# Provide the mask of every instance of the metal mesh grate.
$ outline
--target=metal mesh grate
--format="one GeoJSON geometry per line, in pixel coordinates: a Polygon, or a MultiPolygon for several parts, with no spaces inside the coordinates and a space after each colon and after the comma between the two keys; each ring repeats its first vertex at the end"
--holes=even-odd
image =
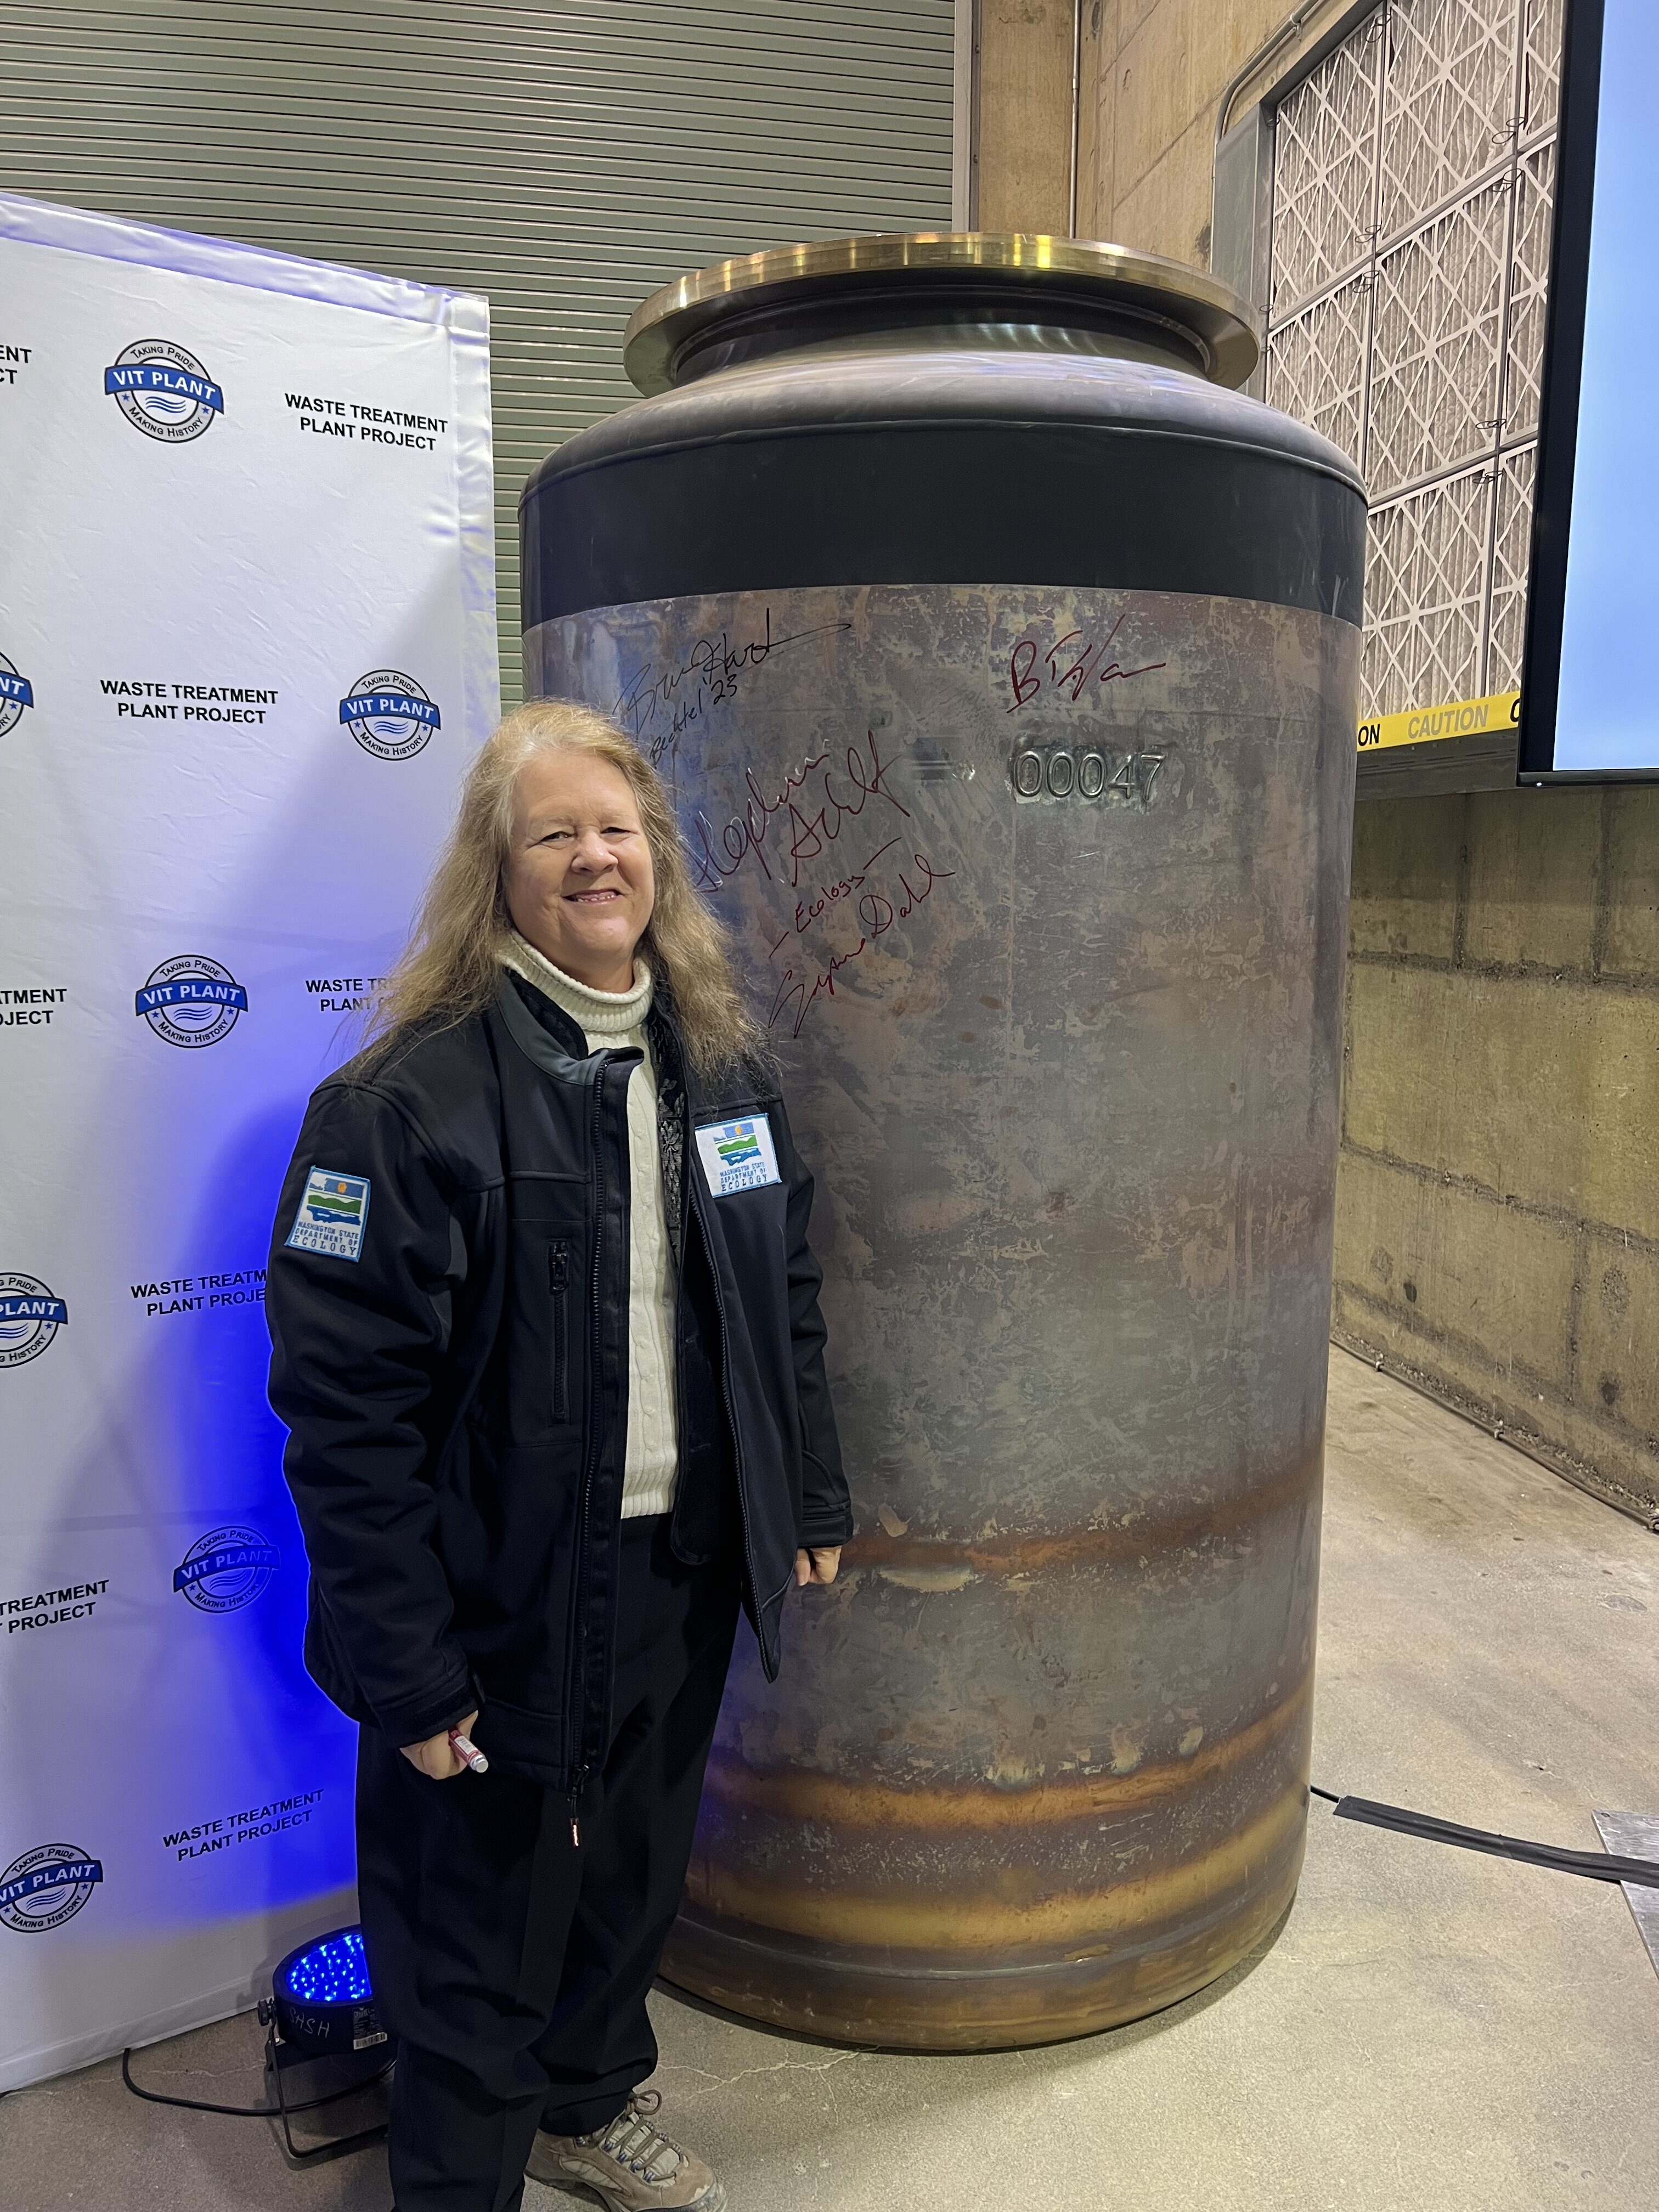
{"type": "Polygon", "coordinates": [[[1564,38],[1564,0],[1528,0],[1524,33],[1522,129],[1528,136],[1547,129],[1553,131],[1557,126],[1564,38]]]}
{"type": "Polygon", "coordinates": [[[1272,295],[1274,313],[1322,289],[1334,276],[1358,261],[1368,247],[1375,189],[1377,70],[1382,43],[1380,9],[1376,18],[1333,53],[1327,64],[1281,104],[1276,115],[1272,295]]]}
{"type": "Polygon", "coordinates": [[[1393,234],[1455,195],[1504,158],[1514,105],[1517,33],[1516,0],[1400,0],[1387,9],[1381,139],[1379,224],[1384,235],[1393,234]]]}
{"type": "Polygon", "coordinates": [[[1384,0],[1278,106],[1275,120],[1267,397],[1323,432],[1359,463],[1373,498],[1367,585],[1365,703],[1368,714],[1429,705],[1516,684],[1524,624],[1533,468],[1543,348],[1562,26],[1562,0],[1384,0]]]}
{"type": "Polygon", "coordinates": [[[1521,680],[1529,562],[1536,447],[1529,445],[1505,455],[1500,464],[1492,579],[1486,690],[1496,691],[1518,688],[1521,680]]]}
{"type": "Polygon", "coordinates": [[[1369,546],[1366,593],[1370,610],[1364,660],[1365,695],[1384,713],[1476,696],[1480,692],[1481,618],[1491,506],[1490,471],[1480,466],[1373,508],[1369,546]]]}
{"type": "Polygon", "coordinates": [[[1490,445],[1498,407],[1498,343],[1508,210],[1504,188],[1490,185],[1379,258],[1376,275],[1374,350],[1366,468],[1373,498],[1385,495],[1490,445]]]}
{"type": "Polygon", "coordinates": [[[1357,462],[1360,462],[1364,409],[1364,373],[1370,286],[1362,278],[1327,296],[1275,332],[1269,341],[1267,395],[1271,403],[1305,419],[1357,462]]]}
{"type": "Polygon", "coordinates": [[[1521,160],[1516,182],[1514,243],[1511,258],[1505,433],[1507,438],[1535,435],[1539,415],[1551,242],[1556,148],[1552,140],[1521,160]]]}

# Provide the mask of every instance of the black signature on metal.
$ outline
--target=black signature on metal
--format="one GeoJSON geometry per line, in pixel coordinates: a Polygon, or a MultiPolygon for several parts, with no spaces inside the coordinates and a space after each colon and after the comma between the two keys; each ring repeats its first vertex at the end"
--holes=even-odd
{"type": "Polygon", "coordinates": [[[772,634],[770,607],[766,609],[762,636],[734,646],[727,630],[697,639],[678,665],[662,669],[647,665],[615,702],[613,715],[655,767],[673,750],[686,728],[710,708],[727,702],[738,695],[739,676],[760,668],[770,656],[812,638],[848,632],[854,627],[850,620],[839,620],[778,637],[772,634]]]}

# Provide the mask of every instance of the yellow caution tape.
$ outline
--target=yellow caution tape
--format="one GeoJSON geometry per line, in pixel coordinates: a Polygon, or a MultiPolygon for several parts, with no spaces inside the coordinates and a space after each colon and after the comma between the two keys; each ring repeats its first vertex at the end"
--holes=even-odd
{"type": "Polygon", "coordinates": [[[1370,719],[1358,724],[1358,748],[1361,752],[1518,729],[1521,694],[1516,690],[1370,719]]]}

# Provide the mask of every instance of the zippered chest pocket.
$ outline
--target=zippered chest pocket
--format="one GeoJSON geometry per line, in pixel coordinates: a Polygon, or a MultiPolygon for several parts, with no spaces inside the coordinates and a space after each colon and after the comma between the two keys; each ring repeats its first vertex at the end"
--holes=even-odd
{"type": "Polygon", "coordinates": [[[550,1301],[551,1419],[555,1424],[567,1422],[570,1417],[569,1362],[570,1358],[570,1311],[574,1252],[572,1239],[555,1239],[548,1248],[549,1291],[550,1301]]]}

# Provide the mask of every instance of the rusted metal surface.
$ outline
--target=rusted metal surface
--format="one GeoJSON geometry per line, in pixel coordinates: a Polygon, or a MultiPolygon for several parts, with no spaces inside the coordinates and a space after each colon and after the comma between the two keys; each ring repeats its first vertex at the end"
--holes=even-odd
{"type": "Polygon", "coordinates": [[[780,1684],[768,1687],[745,1642],[728,1690],[686,1900],[665,1971],[739,2012],[854,2042],[950,2050],[1052,2039],[1146,2014],[1209,1982],[1271,1929],[1292,1896],[1302,1851],[1311,1703],[1338,1072],[1358,638],[1352,624],[1296,608],[1181,593],[932,585],[809,589],[635,604],[546,622],[526,639],[535,686],[616,712],[670,778],[705,887],[732,927],[782,1063],[799,1143],[820,1178],[814,1227],[857,1529],[837,1585],[798,1602],[780,1684]]]}

